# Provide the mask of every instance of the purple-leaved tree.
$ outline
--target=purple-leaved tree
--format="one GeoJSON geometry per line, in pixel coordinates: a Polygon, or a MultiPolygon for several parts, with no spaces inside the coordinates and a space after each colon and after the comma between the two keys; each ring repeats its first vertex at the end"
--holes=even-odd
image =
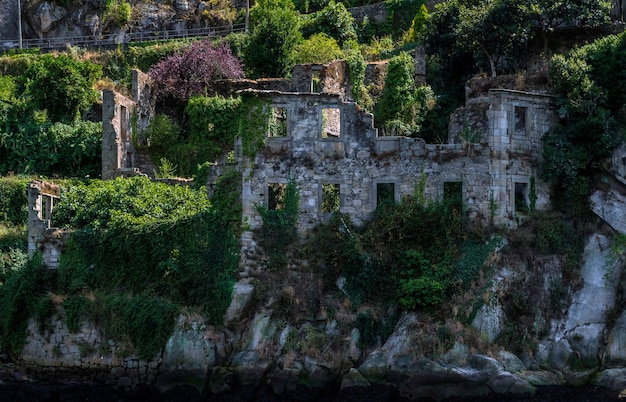
{"type": "Polygon", "coordinates": [[[227,78],[240,78],[244,76],[241,62],[232,53],[229,46],[225,43],[215,45],[208,39],[204,39],[183,48],[174,54],[162,60],[150,69],[149,74],[153,80],[159,99],[172,99],[185,102],[191,97],[195,95],[211,94],[213,90],[213,83],[217,80],[227,78]]]}

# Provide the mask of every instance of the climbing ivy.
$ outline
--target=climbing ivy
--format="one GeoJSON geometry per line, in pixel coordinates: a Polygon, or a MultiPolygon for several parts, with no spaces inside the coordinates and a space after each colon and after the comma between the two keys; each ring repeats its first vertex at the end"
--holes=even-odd
{"type": "Polygon", "coordinates": [[[276,209],[270,209],[264,205],[257,205],[256,208],[263,220],[263,226],[259,229],[260,235],[260,244],[269,256],[269,268],[276,269],[284,268],[287,264],[287,251],[289,247],[297,238],[296,226],[298,218],[299,194],[294,177],[290,176],[284,192],[280,205],[276,205],[276,209]]]}

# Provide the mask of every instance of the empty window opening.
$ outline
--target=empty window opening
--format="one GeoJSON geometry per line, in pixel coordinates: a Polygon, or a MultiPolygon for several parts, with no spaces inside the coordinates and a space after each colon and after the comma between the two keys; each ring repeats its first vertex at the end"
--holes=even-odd
{"type": "Polygon", "coordinates": [[[521,135],[525,135],[527,130],[527,107],[515,106],[515,133],[521,135]]]}
{"type": "Polygon", "coordinates": [[[444,186],[443,197],[444,204],[448,205],[452,211],[459,212],[462,210],[463,191],[462,182],[458,181],[459,182],[444,182],[444,186]]]}
{"type": "Polygon", "coordinates": [[[125,163],[125,168],[133,168],[133,162],[132,157],[133,159],[133,155],[131,152],[127,152],[126,154],[125,163]]]}
{"type": "Polygon", "coordinates": [[[341,129],[341,122],[340,118],[341,114],[339,108],[322,108],[321,125],[321,134],[322,138],[339,138],[341,129]]]}
{"type": "Polygon", "coordinates": [[[287,184],[283,183],[268,183],[268,210],[279,210],[285,208],[285,196],[286,192],[287,184]]]}
{"type": "Polygon", "coordinates": [[[53,197],[46,195],[42,195],[41,198],[41,219],[44,220],[51,220],[52,212],[52,210],[54,206],[54,201],[53,197]]]}
{"type": "Polygon", "coordinates": [[[320,75],[321,71],[319,70],[312,70],[311,79],[311,92],[315,93],[319,93],[321,88],[320,87],[320,75]]]}
{"type": "Polygon", "coordinates": [[[378,206],[382,205],[386,203],[395,203],[395,183],[376,183],[376,205],[378,206]]]}
{"type": "Polygon", "coordinates": [[[514,199],[515,205],[515,212],[526,212],[529,210],[528,193],[528,183],[515,183],[515,195],[514,199]]]}
{"type": "Polygon", "coordinates": [[[128,111],[127,107],[121,105],[120,110],[120,136],[122,141],[126,142],[130,142],[128,127],[129,119],[128,111]]]}
{"type": "Polygon", "coordinates": [[[339,212],[340,208],[340,184],[322,183],[322,212],[327,213],[339,212]]]}
{"type": "Polygon", "coordinates": [[[285,107],[272,107],[269,118],[268,127],[268,137],[276,138],[281,137],[287,137],[287,111],[285,107]]]}

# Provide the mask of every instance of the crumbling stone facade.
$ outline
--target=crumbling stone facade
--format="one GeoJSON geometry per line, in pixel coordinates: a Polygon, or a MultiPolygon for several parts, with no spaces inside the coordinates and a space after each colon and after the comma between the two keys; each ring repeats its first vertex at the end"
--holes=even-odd
{"type": "Polygon", "coordinates": [[[132,70],[132,99],[117,92],[109,90],[103,90],[103,100],[102,117],[103,125],[102,148],[102,180],[110,179],[120,176],[130,176],[135,175],[142,171],[152,171],[152,165],[148,157],[136,149],[133,142],[133,134],[134,130],[140,131],[146,128],[149,122],[154,115],[154,101],[151,89],[151,80],[147,75],[138,70],[132,70]]]}
{"type": "Polygon", "coordinates": [[[52,212],[56,203],[58,202],[60,195],[59,187],[52,183],[35,180],[29,183],[28,190],[28,254],[31,258],[37,251],[41,252],[43,265],[51,269],[58,268],[60,255],[64,244],[64,236],[56,229],[51,227],[51,222],[52,212]]]}
{"type": "MultiPolygon", "coordinates": [[[[353,222],[361,224],[387,196],[396,201],[413,196],[423,186],[423,197],[428,200],[442,200],[446,194],[460,196],[468,216],[477,223],[516,226],[531,208],[542,209],[549,204],[548,187],[540,181],[538,169],[541,161],[541,138],[555,122],[556,116],[551,95],[504,89],[492,89],[452,119],[447,144],[427,144],[420,138],[379,136],[371,114],[362,110],[343,91],[316,92],[303,85],[300,92],[268,91],[253,91],[256,96],[267,98],[272,109],[270,116],[281,116],[285,131],[279,134],[268,132],[265,148],[253,158],[246,158],[237,151],[243,181],[242,190],[243,220],[251,229],[242,236],[242,267],[253,267],[258,256],[253,232],[263,224],[256,207],[280,208],[280,191],[292,177],[298,187],[300,195],[298,230],[304,233],[336,212],[348,215],[353,222]]],[[[305,73],[299,80],[306,82],[310,79],[305,73]]],[[[216,167],[215,176],[225,166],[216,167]]],[[[345,85],[328,86],[334,88],[349,87],[345,85]]]]}

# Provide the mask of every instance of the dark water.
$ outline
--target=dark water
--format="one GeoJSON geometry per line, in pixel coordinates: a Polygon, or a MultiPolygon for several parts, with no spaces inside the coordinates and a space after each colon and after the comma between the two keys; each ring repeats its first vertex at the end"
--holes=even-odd
{"type": "MultiPolygon", "coordinates": [[[[380,385],[361,388],[350,388],[350,392],[325,394],[301,385],[295,390],[279,396],[275,395],[269,387],[241,387],[234,391],[217,395],[202,395],[192,386],[179,386],[161,394],[155,387],[144,387],[132,392],[123,392],[108,386],[93,384],[46,384],[21,382],[19,383],[0,383],[0,401],[23,402],[72,402],[76,401],[113,402],[147,401],[162,402],[193,402],[208,401],[231,402],[256,401],[263,402],[281,402],[285,401],[304,402],[322,401],[327,402],[365,402],[408,401],[399,394],[398,390],[390,386],[380,385]]],[[[589,386],[581,387],[563,387],[549,386],[539,387],[534,396],[497,395],[478,397],[458,397],[446,399],[445,402],[496,401],[535,401],[558,402],[562,401],[587,402],[599,402],[626,401],[626,399],[620,399],[617,392],[600,389],[589,386]]]]}

